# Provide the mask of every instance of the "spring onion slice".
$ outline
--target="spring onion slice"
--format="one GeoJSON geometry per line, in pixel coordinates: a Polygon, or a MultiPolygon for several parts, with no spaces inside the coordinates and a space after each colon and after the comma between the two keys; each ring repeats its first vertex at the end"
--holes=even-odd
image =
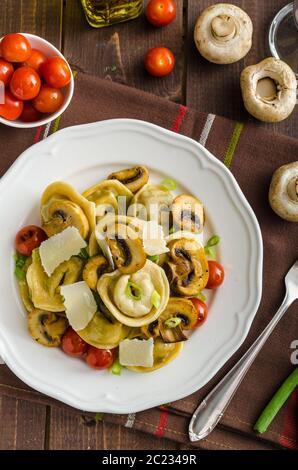
{"type": "Polygon", "coordinates": [[[177,188],[177,184],[175,180],[168,178],[167,178],[163,180],[161,184],[163,187],[169,190],[175,190],[177,188]]]}
{"type": "Polygon", "coordinates": [[[14,273],[18,280],[24,280],[26,276],[24,269],[25,264],[28,258],[28,257],[17,252],[14,256],[15,264],[15,269],[14,273]]]}
{"type": "Polygon", "coordinates": [[[206,302],[206,296],[201,292],[199,292],[196,296],[197,298],[204,302],[206,302]]]}
{"type": "Polygon", "coordinates": [[[147,260],[148,259],[153,262],[156,263],[157,263],[159,259],[159,255],[150,255],[152,256],[147,256],[147,260]]]}
{"type": "Polygon", "coordinates": [[[181,318],[177,317],[172,317],[168,319],[167,319],[164,323],[166,327],[170,328],[174,328],[178,326],[181,322],[181,318]]]}
{"type": "Polygon", "coordinates": [[[216,257],[215,249],[213,247],[205,246],[204,249],[206,256],[208,256],[212,259],[215,259],[216,257]]]}
{"type": "Polygon", "coordinates": [[[151,296],[151,302],[152,304],[156,309],[159,308],[161,301],[161,297],[159,293],[155,290],[154,291],[151,296]]]}
{"type": "Polygon", "coordinates": [[[298,385],[298,366],[287,378],[271,399],[259,417],[254,426],[254,430],[260,433],[265,433],[271,423],[281,408],[287,400],[291,394],[298,385]]]}
{"type": "Polygon", "coordinates": [[[135,283],[129,280],[125,289],[125,293],[127,297],[133,300],[137,300],[135,301],[141,300],[142,296],[142,292],[143,294],[141,287],[139,286],[135,283]]]}
{"type": "Polygon", "coordinates": [[[218,235],[214,235],[207,241],[206,246],[207,247],[211,247],[216,245],[219,244],[220,240],[220,237],[218,235]]]}
{"type": "Polygon", "coordinates": [[[118,358],[117,358],[109,369],[110,372],[114,375],[121,375],[121,371],[122,367],[120,363],[118,358]]]}

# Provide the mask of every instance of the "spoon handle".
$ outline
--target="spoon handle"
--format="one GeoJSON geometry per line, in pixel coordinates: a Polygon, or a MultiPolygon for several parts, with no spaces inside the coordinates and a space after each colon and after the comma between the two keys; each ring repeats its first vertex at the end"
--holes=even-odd
{"type": "Polygon", "coordinates": [[[260,335],[248,350],[236,364],[217,385],[203,400],[195,411],[190,422],[189,429],[189,437],[192,442],[197,441],[202,439],[208,435],[216,426],[220,420],[250,367],[257,355],[272,332],[294,299],[287,293],[280,307],[270,322],[260,335]]]}

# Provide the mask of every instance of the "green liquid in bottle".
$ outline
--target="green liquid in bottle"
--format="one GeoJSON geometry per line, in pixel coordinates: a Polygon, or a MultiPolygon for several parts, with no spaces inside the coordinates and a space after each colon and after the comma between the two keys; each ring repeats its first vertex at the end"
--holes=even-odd
{"type": "Polygon", "coordinates": [[[106,26],[136,18],[141,14],[143,4],[143,0],[94,0],[81,0],[82,4],[88,23],[92,26],[97,28],[106,26]]]}

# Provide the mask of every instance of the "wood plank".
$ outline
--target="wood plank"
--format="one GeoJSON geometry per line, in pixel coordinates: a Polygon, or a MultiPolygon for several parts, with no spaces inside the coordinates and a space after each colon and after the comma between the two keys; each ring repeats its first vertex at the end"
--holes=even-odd
{"type": "Polygon", "coordinates": [[[115,450],[138,449],[178,449],[177,444],[166,439],[158,439],[155,437],[138,431],[132,430],[116,424],[112,424],[102,421],[97,422],[92,418],[70,412],[62,408],[52,407],[51,411],[49,437],[49,449],[58,450],[64,449],[69,450],[88,450],[92,449],[115,450]]]}
{"type": "Polygon", "coordinates": [[[79,70],[130,85],[177,101],[181,100],[182,90],[183,66],[184,61],[183,54],[183,0],[177,0],[177,18],[173,23],[164,28],[156,28],[149,24],[143,14],[138,19],[106,28],[93,28],[88,25],[79,1],[67,0],[64,14],[63,33],[64,53],[71,63],[79,70]],[[157,79],[149,76],[145,71],[143,65],[143,58],[149,47],[164,45],[173,50],[176,60],[176,66],[174,71],[169,77],[157,79]]]}
{"type": "Polygon", "coordinates": [[[233,4],[240,6],[250,15],[254,26],[253,47],[245,58],[234,64],[222,65],[211,64],[201,57],[194,44],[193,35],[194,26],[197,18],[204,9],[215,2],[211,0],[188,0],[188,21],[187,58],[186,101],[188,105],[205,112],[222,115],[237,120],[254,122],[273,131],[283,133],[294,137],[298,136],[298,113],[297,108],[287,120],[276,124],[264,124],[250,117],[244,108],[241,95],[239,79],[241,71],[247,66],[255,63],[270,55],[268,43],[268,29],[271,21],[278,10],[288,2],[284,0],[272,0],[264,2],[257,0],[233,0],[233,4]]]}
{"type": "Polygon", "coordinates": [[[0,450],[42,450],[44,447],[46,414],[46,409],[45,405],[33,404],[29,402],[8,397],[2,397],[0,400],[0,450]]]}
{"type": "Polygon", "coordinates": [[[61,32],[62,12],[63,0],[2,0],[1,3],[0,28],[0,35],[12,32],[25,32],[39,35],[54,44],[56,47],[61,48],[61,32]]]}

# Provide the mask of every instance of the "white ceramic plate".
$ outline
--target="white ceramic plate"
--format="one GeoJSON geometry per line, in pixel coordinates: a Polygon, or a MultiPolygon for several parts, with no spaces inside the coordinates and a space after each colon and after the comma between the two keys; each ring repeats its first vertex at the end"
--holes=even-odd
{"type": "Polygon", "coordinates": [[[0,354],[14,373],[27,384],[37,390],[79,409],[97,412],[127,413],[135,412],[185,397],[206,384],[239,347],[246,337],[260,301],[262,281],[262,239],[258,223],[254,214],[235,180],[226,167],[195,141],[150,124],[136,120],[119,119],[66,128],[28,149],[19,157],[0,182],[1,213],[0,218],[1,233],[0,238],[1,261],[0,266],[0,354]],[[179,357],[167,366],[149,374],[138,374],[125,369],[120,376],[114,376],[106,371],[93,371],[82,361],[68,357],[61,350],[42,347],[33,341],[27,332],[26,318],[20,301],[14,276],[13,247],[15,234],[19,228],[29,223],[39,223],[38,211],[40,196],[46,186],[54,180],[65,180],[81,191],[103,179],[112,171],[135,164],[145,164],[156,182],[166,177],[175,179],[179,185],[179,189],[196,195],[203,201],[207,212],[208,230],[221,236],[219,258],[226,270],[226,278],[222,287],[212,296],[208,321],[193,333],[179,357]]]}

